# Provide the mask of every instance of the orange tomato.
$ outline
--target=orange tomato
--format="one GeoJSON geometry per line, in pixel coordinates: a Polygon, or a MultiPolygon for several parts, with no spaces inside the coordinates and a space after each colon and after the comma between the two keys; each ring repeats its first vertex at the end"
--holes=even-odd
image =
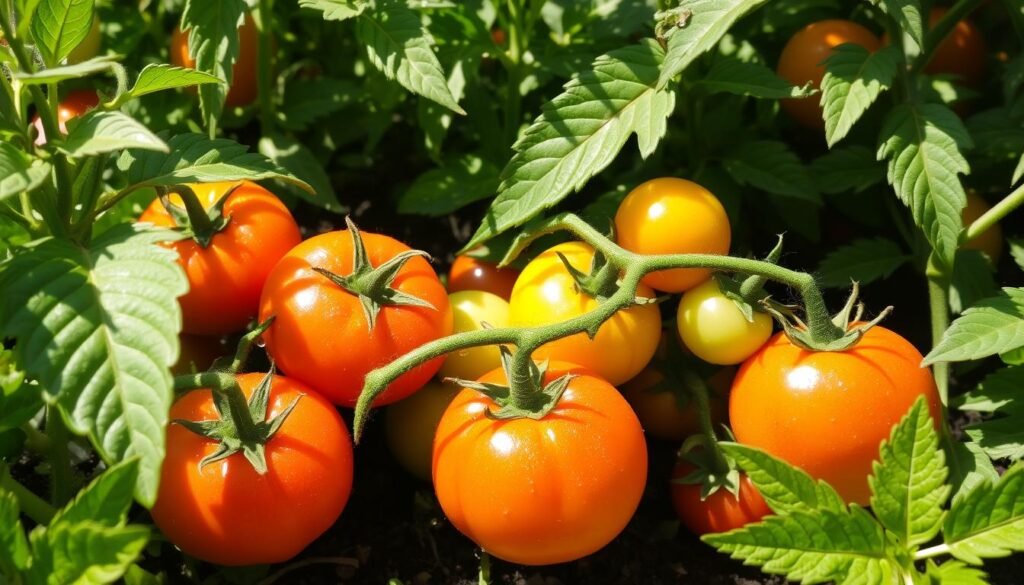
{"type": "Polygon", "coordinates": [[[472,291],[471,290],[488,292],[496,295],[506,300],[510,298],[513,287],[519,274],[518,270],[507,268],[499,268],[496,264],[465,255],[460,255],[454,261],[448,275],[448,292],[472,291]]]}
{"type": "MultiPolygon", "coordinates": [[[[929,74],[946,74],[958,76],[967,86],[978,87],[984,79],[987,48],[982,32],[969,20],[965,19],[958,22],[950,34],[941,41],[934,51],[932,58],[923,71],[929,74]]],[[[935,7],[929,13],[929,25],[934,26],[949,10],[943,7],[935,7]]]]}
{"type": "MultiPolygon", "coordinates": [[[[70,93],[60,103],[57,110],[57,121],[62,135],[67,133],[67,121],[82,115],[99,104],[99,98],[94,90],[78,90],[70,93]]],[[[35,144],[41,146],[47,142],[42,122],[37,114],[32,121],[37,131],[37,137],[35,144]]]]}
{"type": "MultiPolygon", "coordinates": [[[[671,495],[673,506],[679,518],[691,533],[699,536],[705,534],[730,531],[760,520],[773,512],[745,473],[741,475],[738,497],[722,487],[706,498],[701,499],[702,486],[698,484],[686,484],[673,481],[671,485],[671,495]]],[[[696,468],[690,463],[682,459],[677,464],[673,473],[673,480],[680,479],[690,474],[696,468]]]]}
{"type": "MultiPolygon", "coordinates": [[[[602,548],[622,531],[638,506],[646,482],[647,454],[642,428],[628,404],[612,385],[576,366],[555,361],[544,378],[546,383],[566,373],[575,373],[559,403],[542,419],[497,420],[486,415],[497,406],[491,399],[474,390],[464,389],[458,394],[441,419],[434,441],[433,474],[435,489],[441,507],[454,526],[489,553],[507,561],[531,566],[566,562],[586,556],[602,548]]],[[[482,382],[505,383],[505,371],[497,370],[482,377],[482,382]]]]}
{"type": "MultiPolygon", "coordinates": [[[[998,264],[1003,246],[1003,235],[1000,225],[996,223],[986,230],[965,244],[963,248],[977,250],[983,252],[994,264],[998,264]]],[[[964,227],[966,228],[991,208],[984,199],[972,190],[967,193],[967,204],[962,213],[964,227]]]]}
{"type": "MultiPolygon", "coordinates": [[[[238,30],[239,54],[232,68],[232,77],[230,87],[225,100],[225,107],[240,107],[253,103],[258,96],[258,32],[250,15],[246,14],[244,23],[238,30]]],[[[170,56],[173,65],[195,69],[195,61],[189,53],[188,34],[177,27],[172,34],[170,56]]]]}
{"type": "MultiPolygon", "coordinates": [[[[659,367],[652,364],[631,380],[622,386],[622,392],[633,408],[646,432],[661,439],[680,442],[687,437],[701,432],[699,416],[695,401],[691,399],[681,406],[677,392],[686,390],[670,388],[660,388],[659,385],[665,384],[665,376],[659,367]]],[[[712,422],[717,425],[725,421],[725,414],[727,410],[727,397],[735,368],[721,368],[707,380],[710,391],[710,406],[712,422]]]]}

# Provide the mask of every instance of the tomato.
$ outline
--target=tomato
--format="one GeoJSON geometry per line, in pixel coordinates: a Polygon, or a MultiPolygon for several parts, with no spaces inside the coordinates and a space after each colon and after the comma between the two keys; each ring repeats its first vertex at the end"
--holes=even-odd
{"type": "MultiPolygon", "coordinates": [[[[815,88],[819,88],[825,73],[824,61],[831,55],[834,48],[844,43],[855,43],[873,52],[880,47],[880,39],[867,28],[848,20],[832,19],[812,23],[799,31],[791,37],[783,49],[778,62],[777,74],[794,85],[802,86],[808,82],[815,88]]],[[[820,102],[820,94],[806,98],[781,100],[781,107],[798,123],[812,129],[824,129],[823,111],[820,102]]]]}
{"type": "MultiPolygon", "coordinates": [[[[547,343],[533,353],[534,358],[540,360],[550,359],[575,363],[588,369],[613,384],[621,384],[639,373],[655,353],[661,333],[660,314],[656,304],[633,305],[617,313],[602,325],[592,340],[583,332],[547,343]]],[[[531,327],[560,322],[588,313],[598,306],[598,300],[579,290],[575,281],[557,255],[561,252],[577,270],[588,272],[594,256],[594,249],[584,242],[567,242],[555,246],[540,254],[525,267],[514,287],[510,301],[510,327],[531,327]]],[[[642,284],[636,294],[641,297],[654,298],[654,292],[642,284]]]]}
{"type": "Polygon", "coordinates": [[[222,341],[220,337],[183,334],[179,336],[180,346],[179,357],[175,365],[170,368],[175,375],[206,371],[217,358],[233,353],[222,341]]]}
{"type": "MultiPolygon", "coordinates": [[[[964,245],[963,248],[977,250],[983,252],[994,264],[998,264],[1003,245],[1003,235],[1000,225],[996,223],[964,245]]],[[[963,221],[965,229],[991,208],[984,199],[971,189],[967,195],[967,206],[962,210],[963,221]]]]}
{"type": "MultiPolygon", "coordinates": [[[[412,257],[400,270],[391,285],[395,289],[430,303],[433,308],[407,305],[383,305],[370,329],[359,298],[313,269],[320,268],[342,277],[353,273],[353,234],[347,229],[316,235],[295,247],[275,266],[267,280],[260,303],[260,323],[275,314],[276,320],[263,336],[268,351],[279,367],[289,375],[309,385],[337,404],[350,407],[355,405],[361,391],[365,375],[422,345],[451,333],[453,317],[445,290],[429,263],[422,257],[412,257]]],[[[374,402],[378,406],[397,401],[421,388],[440,368],[444,360],[442,356],[414,368],[394,381],[374,402]]],[[[371,266],[377,267],[409,249],[406,245],[385,235],[361,233],[371,266]]]]}
{"type": "MultiPolygon", "coordinates": [[[[99,104],[99,98],[94,90],[78,90],[68,94],[58,107],[57,112],[57,119],[60,131],[64,134],[68,133],[66,123],[70,120],[82,115],[99,104]]],[[[36,115],[32,122],[37,131],[37,138],[34,144],[42,146],[46,144],[46,139],[44,127],[38,115],[36,115]]]]}
{"type": "Polygon", "coordinates": [[[730,398],[730,420],[737,441],[762,449],[831,484],[846,501],[868,505],[870,493],[867,482],[873,460],[877,459],[879,446],[920,395],[925,395],[934,418],[940,413],[938,393],[930,371],[920,366],[922,355],[900,335],[876,325],[852,348],[839,352],[809,352],[791,343],[781,332],[742,365],[733,383],[730,398]]]}
{"type": "MultiPolygon", "coordinates": [[[[984,81],[987,49],[982,32],[969,20],[965,19],[958,22],[950,34],[942,40],[935,49],[931,60],[924,69],[925,74],[946,74],[956,76],[968,86],[977,87],[984,81]]],[[[929,13],[929,24],[933,27],[946,13],[948,9],[941,7],[935,7],[929,13]]]]}
{"type": "MultiPolygon", "coordinates": [[[[773,513],[771,509],[746,475],[742,473],[737,496],[722,487],[706,498],[701,499],[702,486],[698,484],[688,484],[675,481],[671,482],[671,495],[673,506],[679,518],[690,532],[698,536],[711,533],[724,532],[745,526],[773,513]]],[[[681,479],[695,470],[694,465],[681,459],[677,464],[673,473],[673,480],[681,479]]]]}
{"type": "Polygon", "coordinates": [[[506,300],[510,298],[512,290],[520,271],[509,268],[498,268],[496,264],[465,255],[461,255],[456,258],[448,274],[448,291],[455,292],[470,290],[477,290],[492,293],[506,300]]]}
{"type": "MultiPolygon", "coordinates": [[[[622,387],[623,394],[631,405],[646,432],[661,439],[679,442],[687,437],[701,432],[699,414],[694,401],[687,395],[686,401],[682,403],[678,393],[686,390],[664,386],[669,383],[660,368],[652,363],[622,387]]],[[[734,371],[730,368],[722,368],[707,380],[711,393],[709,397],[712,422],[717,425],[725,422],[725,414],[727,410],[727,398],[734,371]]]]}
{"type": "Polygon", "coordinates": [[[85,39],[68,55],[67,60],[69,65],[77,64],[91,59],[95,57],[99,54],[102,43],[102,36],[99,17],[94,14],[91,24],[90,29],[85,39]]]}
{"type": "MultiPolygon", "coordinates": [[[[239,54],[233,66],[231,84],[225,100],[225,107],[242,107],[252,103],[258,98],[258,32],[250,15],[246,14],[244,23],[238,30],[239,54]]],[[[172,35],[170,54],[172,64],[182,67],[195,68],[195,61],[189,54],[188,33],[176,27],[172,35]]]]}
{"type": "Polygon", "coordinates": [[[387,407],[385,415],[385,429],[388,446],[399,463],[412,474],[419,478],[427,481],[431,481],[433,439],[439,422],[444,412],[459,391],[459,387],[454,384],[432,381],[413,394],[387,407]]]}
{"type": "MultiPolygon", "coordinates": [[[[206,335],[230,333],[242,329],[257,313],[261,289],[274,264],[301,240],[300,230],[285,205],[269,191],[252,182],[245,181],[228,196],[222,211],[229,220],[227,226],[214,236],[208,247],[203,247],[192,238],[168,244],[179,253],[179,262],[184,268],[190,284],[190,291],[179,299],[182,308],[183,332],[206,335]]],[[[210,209],[235,183],[190,184],[203,207],[210,209]]],[[[158,198],[140,216],[139,221],[166,227],[177,225],[158,198]]],[[[169,198],[178,205],[182,205],[180,197],[174,195],[169,198]]]]}
{"type": "MultiPolygon", "coordinates": [[[[636,509],[644,489],[647,470],[647,453],[642,429],[630,407],[615,388],[602,379],[572,364],[552,362],[545,378],[545,384],[567,373],[575,374],[557,405],[540,420],[526,418],[497,420],[487,415],[489,410],[498,408],[492,399],[472,389],[463,389],[444,413],[435,436],[433,455],[433,479],[439,503],[451,523],[488,553],[512,563],[540,565],[571,561],[598,551],[623,530],[636,509]]],[[[501,369],[482,376],[481,382],[504,383],[508,379],[501,369]]]]}
{"type": "MultiPolygon", "coordinates": [[[[711,192],[694,182],[674,177],[665,177],[647,181],[633,189],[619,206],[615,218],[616,241],[622,247],[633,252],[647,255],[694,253],[728,255],[731,239],[731,229],[724,207],[711,192]]],[[[706,280],[711,272],[705,269],[671,269],[645,275],[643,282],[657,291],[676,293],[685,291],[706,280]]]]}
{"type": "Polygon", "coordinates": [[[681,299],[677,314],[677,326],[680,337],[687,348],[700,359],[718,365],[731,365],[740,363],[755,352],[768,340],[772,332],[772,318],[766,313],[755,311],[751,323],[736,304],[721,291],[717,281],[710,279],[704,283],[686,292],[681,299]]]}
{"type": "MultiPolygon", "coordinates": [[[[483,322],[495,328],[508,327],[509,315],[509,303],[496,295],[481,291],[461,291],[449,294],[449,303],[452,309],[454,333],[470,332],[483,329],[483,322]]],[[[499,347],[492,345],[458,350],[447,355],[440,371],[440,376],[471,380],[475,380],[484,374],[501,366],[499,347]]]]}
{"type": "MultiPolygon", "coordinates": [[[[281,413],[299,396],[293,411],[266,445],[267,473],[261,476],[240,452],[200,468],[199,462],[218,448],[217,443],[174,423],[168,427],[167,448],[157,500],[151,511],[156,526],[183,552],[212,563],[235,566],[284,562],[297,554],[334,523],[345,506],[351,490],[353,467],[352,443],[344,423],[332,405],[305,386],[281,376],[274,376],[271,386],[267,420],[281,413]]],[[[175,403],[170,412],[171,420],[216,420],[218,416],[208,389],[190,392],[175,403]]],[[[238,384],[248,398],[265,375],[254,373],[238,375],[238,384]]]]}

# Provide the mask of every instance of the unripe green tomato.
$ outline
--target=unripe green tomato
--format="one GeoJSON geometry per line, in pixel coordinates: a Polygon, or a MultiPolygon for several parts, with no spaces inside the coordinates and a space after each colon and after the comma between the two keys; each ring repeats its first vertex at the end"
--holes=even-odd
{"type": "Polygon", "coordinates": [[[86,61],[95,57],[100,53],[102,42],[102,36],[99,18],[94,15],[90,29],[85,39],[76,47],[71,52],[67,58],[68,64],[76,64],[86,61]]]}
{"type": "Polygon", "coordinates": [[[458,385],[431,381],[415,393],[387,407],[385,415],[385,427],[387,442],[391,451],[402,467],[420,479],[430,481],[432,473],[432,457],[434,436],[439,422],[446,409],[460,389],[458,385]]]}
{"type": "MultiPolygon", "coordinates": [[[[509,319],[509,303],[497,295],[482,291],[460,291],[448,295],[453,315],[454,334],[482,330],[484,322],[494,328],[508,327],[509,319]]],[[[501,366],[500,353],[498,346],[491,345],[458,350],[449,354],[440,370],[440,376],[474,381],[484,374],[501,366]]]]}
{"type": "Polygon", "coordinates": [[[686,292],[681,299],[677,315],[677,326],[682,341],[693,354],[707,362],[720,365],[731,365],[740,363],[763,346],[772,334],[772,319],[767,314],[755,311],[753,321],[748,321],[737,305],[721,291],[716,279],[710,279],[702,284],[686,292]]]}

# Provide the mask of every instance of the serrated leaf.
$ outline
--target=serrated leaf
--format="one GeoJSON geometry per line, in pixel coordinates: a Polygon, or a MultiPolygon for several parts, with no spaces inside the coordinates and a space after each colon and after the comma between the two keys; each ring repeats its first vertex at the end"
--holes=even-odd
{"type": "Polygon", "coordinates": [[[872,491],[871,506],[874,513],[883,526],[898,537],[903,544],[911,547],[928,542],[939,532],[943,517],[943,507],[950,494],[950,488],[946,483],[948,473],[944,454],[939,448],[935,422],[923,397],[919,397],[911,409],[892,430],[889,438],[881,443],[879,460],[872,462],[872,475],[867,478],[872,491]]]}
{"type": "Polygon", "coordinates": [[[877,157],[888,161],[888,180],[903,203],[911,209],[915,223],[922,228],[940,260],[948,265],[952,264],[962,227],[961,213],[966,204],[966,195],[958,177],[959,173],[968,173],[971,169],[959,150],[971,144],[969,135],[958,117],[948,107],[938,104],[904,104],[893,109],[884,123],[877,157]]]}
{"type": "Polygon", "coordinates": [[[879,237],[871,239],[859,239],[828,254],[819,266],[818,279],[824,287],[846,288],[854,281],[865,284],[886,278],[911,259],[898,244],[888,239],[879,237]]]}
{"type": "Polygon", "coordinates": [[[1017,400],[1024,397],[1024,366],[1013,366],[1000,369],[987,375],[973,390],[955,399],[955,404],[960,410],[990,413],[1002,412],[1007,413],[1024,413],[1024,400],[1017,400]]]}
{"type": "Polygon", "coordinates": [[[772,70],[762,64],[744,61],[730,57],[717,59],[704,78],[696,82],[693,86],[709,93],[723,92],[768,99],[801,98],[813,94],[815,90],[809,86],[801,87],[793,85],[780,77],[772,70]]]}
{"type": "Polygon", "coordinates": [[[313,195],[301,189],[292,189],[294,193],[302,199],[331,212],[342,213],[345,209],[339,202],[330,180],[324,169],[312,152],[300,143],[292,138],[282,135],[261,137],[259,144],[259,151],[268,157],[272,162],[312,187],[313,195]]]}
{"type": "Polygon", "coordinates": [[[991,460],[978,444],[971,441],[954,441],[950,451],[951,455],[948,462],[950,483],[954,491],[954,501],[963,497],[981,483],[986,481],[993,482],[998,481],[999,475],[991,460]]]}
{"type": "Polygon", "coordinates": [[[466,114],[449,91],[446,77],[433,48],[433,39],[422,23],[420,15],[398,0],[384,0],[372,11],[361,14],[357,23],[357,32],[366,49],[369,61],[388,78],[396,81],[408,90],[432,100],[459,114],[466,114]]]}
{"type": "Polygon", "coordinates": [[[28,155],[9,142],[0,141],[0,201],[33,190],[41,185],[50,176],[51,168],[49,163],[38,161],[34,162],[28,155]]]}
{"type": "Polygon", "coordinates": [[[358,16],[364,12],[370,3],[363,0],[299,0],[299,7],[320,11],[325,20],[341,21],[358,16]]]}
{"type": "Polygon", "coordinates": [[[0,331],[19,340],[15,350],[27,374],[38,379],[47,400],[57,405],[74,433],[87,436],[107,463],[138,456],[141,464],[135,497],[147,507],[154,503],[164,451],[164,433],[173,392],[169,367],[177,360],[181,316],[177,298],[187,291],[187,282],[173,251],[156,244],[171,235],[167,232],[123,224],[98,236],[87,249],[57,238],[41,240],[0,266],[0,286],[10,303],[0,308],[0,331]]]}
{"type": "Polygon", "coordinates": [[[1006,287],[999,295],[982,301],[967,310],[950,325],[940,341],[925,358],[923,365],[927,366],[936,362],[973,360],[1015,349],[1024,345],[1024,289],[1006,287]]]}
{"type": "Polygon", "coordinates": [[[17,499],[14,495],[0,488],[0,580],[6,572],[6,575],[27,568],[29,559],[28,543],[19,516],[19,507],[17,499]]]}
{"type": "Polygon", "coordinates": [[[50,529],[54,529],[62,524],[71,525],[87,522],[93,522],[102,526],[115,526],[123,524],[132,501],[139,467],[136,458],[113,466],[109,468],[91,482],[89,486],[77,494],[74,500],[57,513],[50,522],[50,529]]]}
{"type": "Polygon", "coordinates": [[[208,73],[191,69],[164,64],[149,64],[141,71],[132,88],[118,98],[117,103],[119,104],[131,99],[135,99],[148,94],[171,89],[181,88],[210,83],[222,83],[218,78],[208,73]]]}
{"type": "Polygon", "coordinates": [[[742,184],[748,184],[770,193],[794,198],[821,206],[821,199],[806,167],[788,145],[780,141],[764,140],[743,142],[728,155],[723,164],[733,178],[742,184]]]}
{"type": "Polygon", "coordinates": [[[305,129],[316,120],[340,110],[346,106],[353,104],[364,89],[350,81],[326,77],[321,77],[311,80],[295,80],[286,85],[284,101],[278,111],[278,115],[283,127],[297,131],[305,129]]]}
{"type": "Polygon", "coordinates": [[[674,77],[684,71],[694,59],[713,48],[739,18],[764,4],[768,0],[693,0],[685,4],[685,8],[691,12],[684,27],[675,29],[668,38],[666,54],[656,86],[659,90],[665,88],[674,77]]]}
{"type": "Polygon", "coordinates": [[[167,153],[169,149],[167,144],[139,122],[123,113],[114,111],[93,110],[69,123],[69,133],[60,148],[74,158],[80,158],[129,149],[139,149],[157,151],[167,153]]]}
{"type": "Polygon", "coordinates": [[[474,155],[466,155],[461,158],[420,175],[398,200],[398,212],[434,216],[443,216],[473,202],[490,197],[496,192],[499,184],[499,169],[492,164],[474,155]]]}
{"type": "Polygon", "coordinates": [[[810,512],[798,508],[783,516],[771,516],[758,523],[722,534],[709,534],[702,537],[703,541],[747,564],[760,566],[765,573],[785,575],[787,579],[809,583],[820,583],[835,581],[837,585],[892,585],[895,571],[887,554],[885,537],[881,526],[863,509],[853,504],[848,513],[824,509],[810,512]]]}
{"type": "Polygon", "coordinates": [[[1019,118],[1014,116],[1010,109],[1005,107],[999,107],[980,112],[967,119],[965,125],[974,143],[976,152],[998,161],[1003,159],[1008,163],[1017,159],[1024,150],[1024,129],[1019,118]]]}
{"type": "Polygon", "coordinates": [[[958,561],[948,561],[940,565],[935,565],[934,561],[928,560],[926,575],[931,579],[927,585],[989,585],[986,573],[978,568],[972,567],[958,561]]]}
{"type": "Polygon", "coordinates": [[[962,249],[957,251],[949,293],[949,303],[951,311],[955,314],[959,314],[982,299],[991,297],[998,293],[998,289],[993,270],[992,264],[982,252],[976,250],[962,249]]]}
{"type": "Polygon", "coordinates": [[[238,30],[244,23],[247,6],[244,0],[220,0],[213,2],[206,0],[186,0],[181,19],[181,30],[188,32],[188,45],[190,56],[195,60],[195,69],[213,75],[225,84],[207,84],[199,87],[200,103],[208,126],[220,117],[228,90],[231,84],[234,64],[240,53],[240,44],[238,30]]]}
{"type": "Polygon", "coordinates": [[[65,58],[86,38],[92,25],[94,0],[42,0],[38,5],[31,22],[31,31],[37,47],[47,65],[52,67],[65,58]]]}
{"type": "Polygon", "coordinates": [[[1007,416],[993,419],[970,425],[963,430],[985,453],[989,457],[996,460],[1004,459],[1015,461],[1024,458],[1024,415],[1016,412],[1007,416]]]}
{"type": "Polygon", "coordinates": [[[1011,468],[997,483],[982,483],[960,500],[955,501],[946,518],[943,529],[944,541],[953,556],[970,564],[980,564],[983,558],[993,558],[1006,556],[1013,552],[1024,550],[1024,465],[1011,468]]]}
{"type": "Polygon", "coordinates": [[[33,562],[26,576],[26,585],[97,585],[116,582],[141,554],[149,538],[149,529],[143,526],[110,527],[88,522],[63,526],[43,532],[33,532],[31,539],[33,562]]]}
{"type": "Polygon", "coordinates": [[[827,144],[832,146],[844,138],[864,113],[883,91],[887,90],[895,77],[899,58],[898,50],[894,45],[872,52],[855,43],[845,43],[834,48],[832,53],[825,61],[826,70],[821,86],[827,144]]]}
{"type": "Polygon", "coordinates": [[[210,139],[202,134],[178,134],[166,142],[171,152],[165,153],[149,151],[125,151],[119,161],[119,167],[127,173],[129,181],[135,189],[149,186],[186,184],[184,183],[275,179],[289,182],[312,193],[312,187],[273,163],[260,153],[248,153],[248,147],[228,139],[210,139]]]}
{"type": "Polygon", "coordinates": [[[846,510],[842,500],[832,487],[822,480],[814,480],[805,472],[758,449],[741,444],[724,442],[720,445],[728,455],[734,458],[739,466],[748,476],[772,510],[779,514],[786,514],[796,510],[812,510],[825,509],[839,512],[846,510]]]}
{"type": "Polygon", "coordinates": [[[922,12],[920,0],[881,0],[880,4],[885,12],[891,16],[899,25],[900,30],[907,33],[919,48],[924,46],[924,36],[922,20],[922,12]]]}
{"type": "Polygon", "coordinates": [[[643,43],[616,50],[597,58],[591,68],[566,84],[564,92],[543,106],[543,113],[513,147],[515,154],[502,173],[499,191],[480,227],[466,246],[472,248],[509,229],[521,225],[583,186],[589,179],[609,165],[632,134],[636,134],[641,156],[646,157],[651,154],[666,131],[667,118],[675,107],[675,93],[655,90],[659,64],[663,56],[661,48],[651,40],[643,43]]]}
{"type": "Polygon", "coordinates": [[[1018,267],[1022,270],[1024,270],[1024,239],[1018,238],[1009,238],[1008,240],[1010,249],[1010,253],[1018,267]]]}
{"type": "Polygon", "coordinates": [[[35,72],[19,72],[14,76],[26,85],[40,85],[85,77],[91,75],[113,69],[113,65],[118,62],[118,58],[109,56],[101,56],[76,64],[50,68],[35,72]]]}
{"type": "Polygon", "coordinates": [[[885,180],[886,174],[885,166],[876,159],[875,154],[868,148],[857,144],[835,148],[811,162],[811,172],[819,190],[827,195],[849,191],[859,193],[885,180]]]}

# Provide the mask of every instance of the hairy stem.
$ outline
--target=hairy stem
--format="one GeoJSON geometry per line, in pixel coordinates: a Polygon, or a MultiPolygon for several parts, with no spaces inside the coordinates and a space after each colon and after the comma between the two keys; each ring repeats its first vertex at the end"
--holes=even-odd
{"type": "Polygon", "coordinates": [[[21,512],[38,524],[43,525],[48,524],[55,514],[56,509],[12,477],[6,464],[0,461],[0,488],[9,492],[14,495],[18,502],[21,512]]]}

